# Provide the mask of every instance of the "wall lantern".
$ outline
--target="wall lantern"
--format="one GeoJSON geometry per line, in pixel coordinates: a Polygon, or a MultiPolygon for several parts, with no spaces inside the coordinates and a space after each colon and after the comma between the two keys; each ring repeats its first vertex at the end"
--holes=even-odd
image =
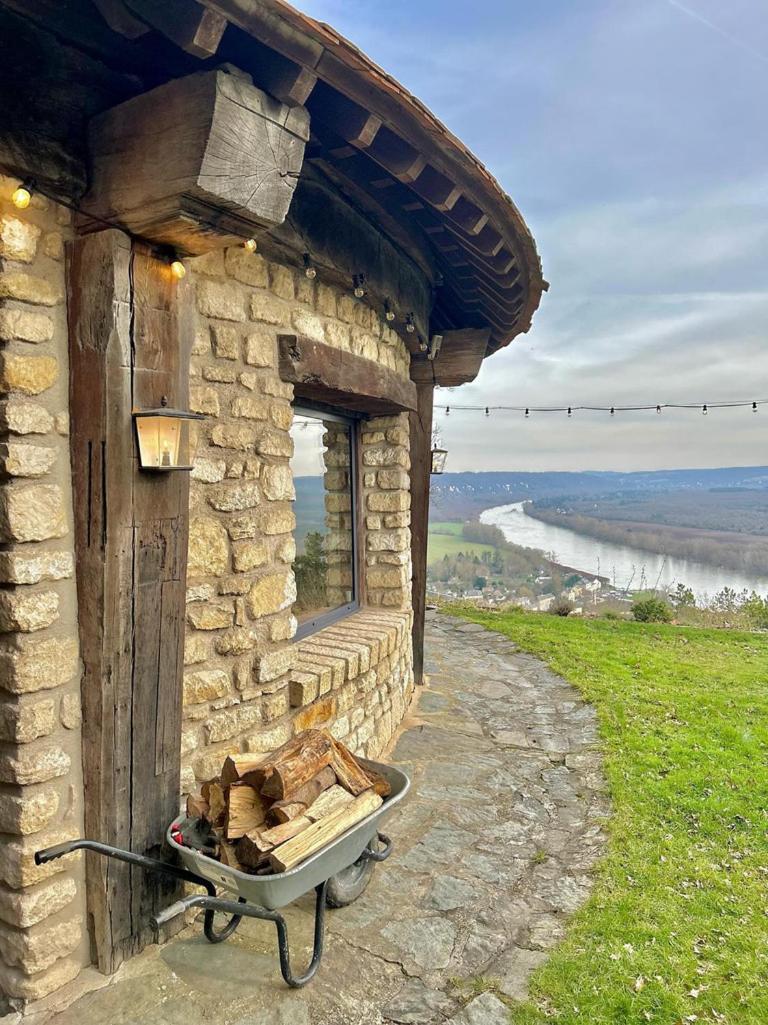
{"type": "Polygon", "coordinates": [[[436,446],[431,451],[431,474],[440,474],[444,473],[448,451],[436,446]]]}
{"type": "Polygon", "coordinates": [[[191,438],[190,422],[204,419],[203,415],[187,411],[167,408],[167,400],[163,397],[161,407],[156,409],[134,410],[132,415],[136,426],[140,466],[144,471],[161,472],[176,470],[191,470],[196,447],[197,431],[191,438]]]}

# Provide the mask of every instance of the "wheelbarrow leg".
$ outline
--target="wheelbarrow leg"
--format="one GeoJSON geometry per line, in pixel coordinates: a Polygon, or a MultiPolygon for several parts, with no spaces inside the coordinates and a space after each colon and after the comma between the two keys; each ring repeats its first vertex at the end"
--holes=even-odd
{"type": "Polygon", "coordinates": [[[278,912],[244,902],[236,902],[209,896],[195,895],[182,899],[158,914],[153,921],[158,927],[191,908],[197,907],[205,909],[206,913],[223,912],[234,916],[247,917],[274,922],[278,936],[278,945],[281,973],[286,984],[293,988],[300,988],[307,984],[315,975],[322,957],[324,944],[325,904],[325,895],[327,880],[315,888],[316,896],[313,953],[308,968],[303,974],[294,975],[290,962],[290,952],[287,925],[282,915],[278,912]]]}

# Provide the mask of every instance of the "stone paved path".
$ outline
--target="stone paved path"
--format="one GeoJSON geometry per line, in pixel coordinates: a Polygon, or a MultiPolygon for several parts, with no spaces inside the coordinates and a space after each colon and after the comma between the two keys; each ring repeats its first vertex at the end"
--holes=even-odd
{"type": "MultiPolygon", "coordinates": [[[[205,943],[197,926],[164,948],[153,948],[123,968],[117,979],[49,1020],[53,1025],[195,1025],[362,1025],[448,1023],[452,1025],[507,1025],[508,1013],[501,998],[523,999],[529,976],[563,935],[566,918],[584,902],[590,890],[590,871],[606,843],[602,827],[610,811],[600,766],[595,715],[568,684],[499,635],[449,617],[433,616],[428,623],[427,669],[431,679],[391,758],[413,775],[412,794],[386,824],[398,847],[390,860],[377,868],[366,894],[353,906],[330,913],[326,955],[318,975],[305,991],[288,991],[279,979],[273,926],[246,919],[233,939],[217,947],[205,943]],[[467,1002],[469,987],[456,987],[455,979],[471,980],[480,975],[498,980],[496,994],[487,991],[467,1002]]],[[[310,901],[306,898],[287,913],[298,966],[310,941],[310,901]]]]}

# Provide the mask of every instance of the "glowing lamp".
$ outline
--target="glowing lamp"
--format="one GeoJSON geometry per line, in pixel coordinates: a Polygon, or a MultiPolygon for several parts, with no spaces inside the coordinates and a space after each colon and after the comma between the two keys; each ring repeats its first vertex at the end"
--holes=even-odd
{"type": "Polygon", "coordinates": [[[435,446],[431,451],[431,474],[444,474],[447,457],[447,450],[435,446]]]}
{"type": "Polygon", "coordinates": [[[191,470],[196,447],[197,433],[190,430],[191,422],[205,419],[202,415],[183,410],[171,409],[164,404],[159,408],[133,411],[133,417],[136,428],[140,468],[152,472],[163,472],[177,470],[191,470]]]}
{"type": "Polygon", "coordinates": [[[175,259],[170,263],[171,272],[174,278],[180,280],[184,278],[186,274],[186,269],[181,260],[175,259]]]}
{"type": "Polygon", "coordinates": [[[25,209],[29,206],[31,199],[31,191],[28,183],[21,183],[14,191],[11,197],[12,203],[19,209],[25,209]]]}
{"type": "Polygon", "coordinates": [[[251,253],[256,252],[258,247],[256,239],[252,238],[247,238],[243,243],[245,250],[251,253]]]}

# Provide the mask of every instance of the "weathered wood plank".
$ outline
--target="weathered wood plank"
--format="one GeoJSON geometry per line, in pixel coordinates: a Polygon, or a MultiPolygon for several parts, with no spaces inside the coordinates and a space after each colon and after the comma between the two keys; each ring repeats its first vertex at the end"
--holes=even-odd
{"type": "Polygon", "coordinates": [[[228,22],[225,17],[191,0],[164,0],[160,3],[155,0],[126,0],[128,7],[145,22],[161,33],[186,52],[196,57],[207,59],[216,53],[228,22]]]}
{"type": "Polygon", "coordinates": [[[277,847],[270,854],[270,862],[275,871],[281,872],[292,868],[326,845],[381,806],[383,800],[372,789],[355,798],[352,802],[302,830],[298,835],[277,847]]]}
{"type": "Polygon", "coordinates": [[[411,379],[418,384],[435,384],[445,387],[453,387],[473,381],[479,372],[486,354],[491,330],[487,328],[451,330],[444,332],[442,346],[436,359],[430,360],[426,358],[413,359],[411,363],[411,379]]]}
{"type": "Polygon", "coordinates": [[[278,340],[280,378],[295,385],[295,395],[355,410],[378,414],[393,413],[416,409],[416,390],[413,384],[379,363],[304,337],[295,335],[279,335],[278,340]]]}
{"type": "Polygon", "coordinates": [[[424,646],[429,505],[434,387],[431,382],[418,384],[418,409],[410,414],[411,498],[411,536],[413,624],[412,633],[414,676],[417,684],[423,683],[424,646]]]}

